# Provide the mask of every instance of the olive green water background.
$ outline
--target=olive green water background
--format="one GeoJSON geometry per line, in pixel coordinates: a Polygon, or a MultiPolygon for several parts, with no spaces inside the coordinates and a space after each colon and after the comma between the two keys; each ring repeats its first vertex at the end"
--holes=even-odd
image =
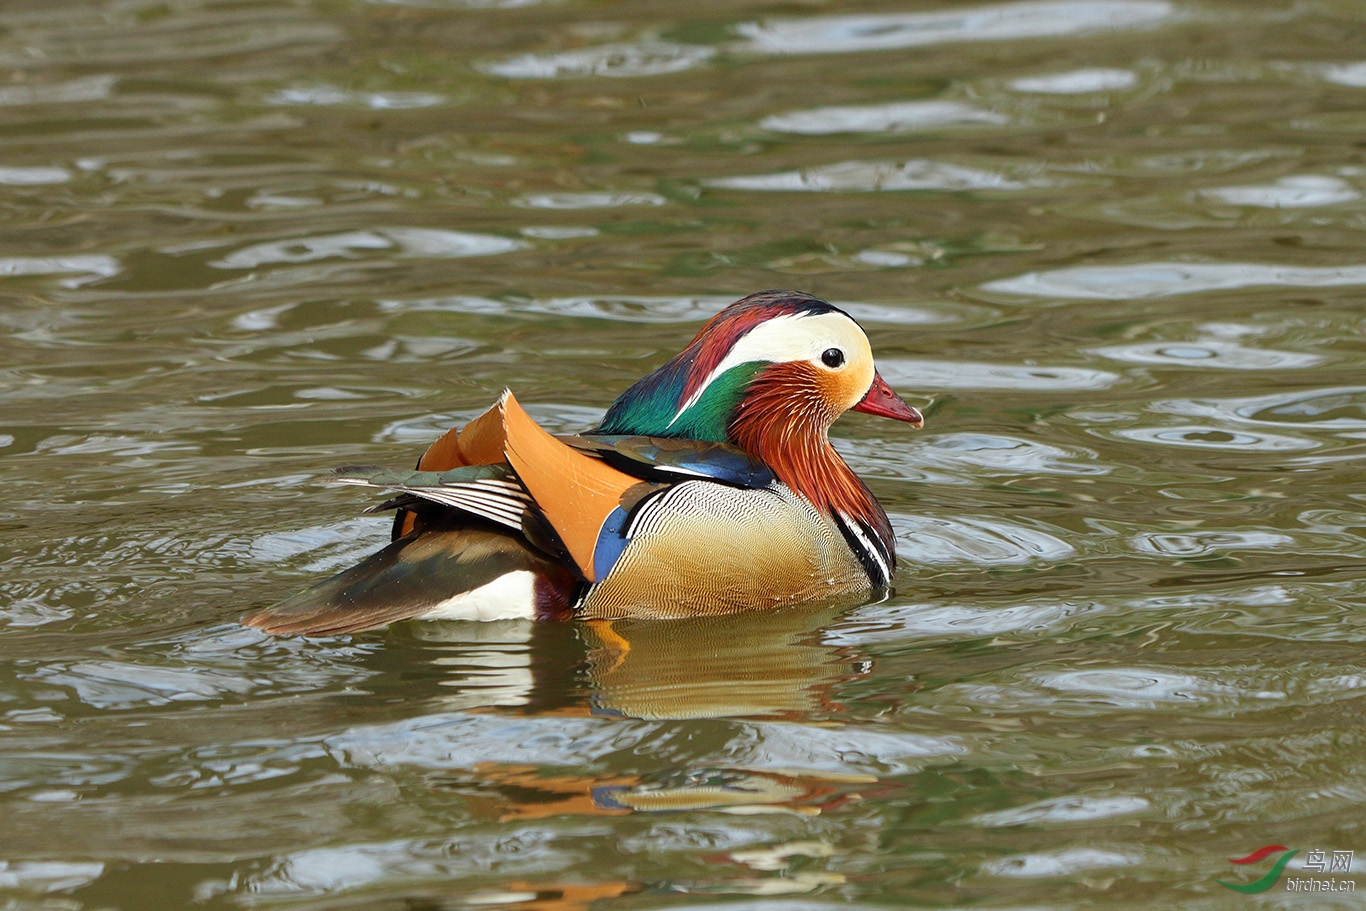
{"type": "Polygon", "coordinates": [[[1018,3],[816,2],[5,0],[0,15],[0,909],[753,909],[1361,908],[1362,895],[1231,892],[1213,881],[1252,882],[1271,865],[1228,863],[1268,843],[1298,849],[1289,877],[1312,849],[1366,853],[1366,653],[1366,7],[1350,0],[1032,0],[1018,3]],[[365,494],[315,484],[335,464],[410,465],[427,442],[510,387],[547,428],[581,430],[729,300],[773,286],[807,290],[847,307],[868,329],[884,376],[928,416],[924,431],[857,414],[836,425],[837,445],[886,506],[899,536],[896,594],[881,603],[670,625],[413,624],[351,638],[274,640],[234,621],[361,557],[387,537],[365,494]]]}

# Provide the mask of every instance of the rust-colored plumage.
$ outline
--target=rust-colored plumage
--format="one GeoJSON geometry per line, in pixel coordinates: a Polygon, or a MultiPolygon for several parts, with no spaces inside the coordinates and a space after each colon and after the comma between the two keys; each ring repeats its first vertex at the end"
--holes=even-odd
{"type": "Polygon", "coordinates": [[[732,421],[731,432],[736,444],[769,466],[781,481],[821,511],[831,515],[838,511],[864,522],[887,541],[892,540],[892,530],[885,513],[866,486],[847,465],[828,440],[828,428],[838,416],[831,408],[833,381],[808,363],[773,364],[757,377],[732,421]]]}

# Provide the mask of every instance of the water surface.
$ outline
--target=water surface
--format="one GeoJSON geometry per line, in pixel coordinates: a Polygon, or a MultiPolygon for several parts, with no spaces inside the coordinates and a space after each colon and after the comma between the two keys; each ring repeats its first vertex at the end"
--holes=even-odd
{"type": "Polygon", "coordinates": [[[1365,53],[1357,4],[1140,0],[831,4],[424,0],[8,3],[0,13],[0,521],[0,906],[28,911],[118,908],[947,908],[1360,907],[1355,894],[1234,893],[1213,881],[1252,882],[1270,864],[1230,865],[1266,843],[1299,849],[1286,875],[1305,878],[1309,850],[1363,852],[1366,593],[1365,53]],[[411,463],[424,444],[510,387],[547,428],[579,430],[731,299],[773,286],[808,290],[845,307],[868,328],[884,375],[928,415],[923,432],[856,414],[837,425],[838,446],[888,508],[900,542],[896,594],[884,601],[696,623],[420,624],[332,640],[270,639],[233,622],[379,546],[387,532],[366,496],[313,483],[331,465],[411,463]]]}

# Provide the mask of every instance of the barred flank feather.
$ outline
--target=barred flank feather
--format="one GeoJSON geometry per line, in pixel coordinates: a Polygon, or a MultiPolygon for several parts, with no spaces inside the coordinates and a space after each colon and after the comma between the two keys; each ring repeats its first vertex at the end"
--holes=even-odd
{"type": "MultiPolygon", "coordinates": [[[[404,471],[373,467],[349,467],[335,470],[330,480],[332,484],[372,487],[403,492],[410,497],[448,507],[504,526],[514,531],[520,531],[526,514],[533,504],[531,496],[505,465],[490,466],[471,466],[443,472],[425,471],[404,471]]],[[[397,508],[408,508],[410,504],[406,500],[392,503],[397,508]]]]}

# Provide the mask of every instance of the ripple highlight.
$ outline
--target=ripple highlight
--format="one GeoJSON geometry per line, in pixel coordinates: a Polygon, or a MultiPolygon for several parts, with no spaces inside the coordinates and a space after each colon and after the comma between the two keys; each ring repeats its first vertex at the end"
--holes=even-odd
{"type": "Polygon", "coordinates": [[[528,54],[482,65],[477,68],[490,75],[513,79],[547,79],[594,76],[621,78],[670,74],[690,69],[712,58],[716,52],[714,48],[655,41],[644,41],[636,43],[619,43],[547,55],[528,54]]]}
{"type": "MultiPolygon", "coordinates": [[[[663,323],[704,321],[732,302],[732,298],[716,296],[586,296],[540,299],[518,298],[501,299],[461,295],[413,300],[383,300],[379,302],[380,309],[389,312],[413,310],[509,315],[518,313],[547,314],[648,323],[663,323]]],[[[954,317],[916,307],[837,301],[836,305],[861,322],[901,325],[923,325],[955,322],[954,317]]]]}
{"type": "Polygon", "coordinates": [[[955,191],[978,190],[1019,190],[1053,185],[1039,178],[1016,179],[998,171],[923,159],[913,159],[902,162],[854,160],[804,169],[767,174],[708,179],[702,185],[714,188],[758,191],[817,192],[847,191],[860,192],[926,190],[955,191]]]}
{"type": "Polygon", "coordinates": [[[906,562],[915,565],[945,565],[966,564],[989,565],[1018,565],[1036,562],[1056,562],[1075,555],[1075,549],[1060,537],[1015,523],[987,518],[970,517],[960,518],[899,516],[895,517],[899,550],[906,562]]]}
{"type": "Polygon", "coordinates": [[[118,275],[122,269],[118,260],[109,255],[88,254],[54,257],[0,257],[0,277],[40,275],[57,275],[71,273],[80,273],[77,277],[62,280],[59,284],[64,287],[74,288],[93,281],[118,275]]]}
{"type": "Polygon", "coordinates": [[[879,370],[890,383],[920,389],[1005,389],[1017,391],[1099,390],[1109,388],[1122,380],[1118,374],[1094,369],[1070,367],[1050,367],[916,359],[885,358],[879,360],[879,370]]]}
{"type": "Polygon", "coordinates": [[[1174,17],[1174,6],[1164,0],[1041,0],[1034,2],[993,5],[950,11],[832,16],[745,23],[735,29],[745,40],[741,48],[756,53],[785,55],[866,52],[972,41],[1007,41],[1149,27],[1174,17]]]}
{"type": "Polygon", "coordinates": [[[980,286],[983,291],[1040,298],[1112,300],[1131,300],[1157,298],[1213,291],[1261,287],[1326,287],[1366,285],[1366,265],[1331,267],[1301,267],[1251,263],[1200,263],[1155,262],[1110,266],[1082,266],[1028,273],[1016,277],[988,282],[980,286]]]}
{"type": "Polygon", "coordinates": [[[606,208],[629,206],[663,206],[669,202],[666,198],[657,194],[645,192],[565,192],[561,193],[530,194],[514,200],[513,204],[520,207],[555,210],[568,210],[606,208]]]}
{"type": "Polygon", "coordinates": [[[760,123],[761,128],[775,132],[804,135],[826,135],[842,133],[901,133],[946,126],[978,124],[1001,125],[1008,123],[1010,118],[996,112],[953,101],[919,101],[857,106],[831,106],[766,117],[760,123]]]}
{"type": "Polygon", "coordinates": [[[1082,94],[1129,89],[1138,83],[1138,75],[1129,70],[1108,68],[1088,68],[1059,73],[1019,78],[1008,83],[1009,88],[1020,92],[1042,94],[1082,94]]]}
{"type": "Polygon", "coordinates": [[[352,258],[365,251],[392,250],[404,256],[443,258],[477,257],[507,253],[529,246],[528,242],[492,235],[422,228],[399,227],[367,231],[358,231],[303,237],[251,245],[207,264],[222,269],[250,269],[265,265],[306,263],[331,258],[352,258]]]}
{"type": "Polygon", "coordinates": [[[1278,209],[1287,208],[1308,208],[1335,205],[1360,199],[1362,195],[1341,179],[1322,175],[1294,175],[1281,178],[1271,184],[1223,187],[1199,191],[1201,197],[1230,205],[1278,209]]]}
{"type": "Polygon", "coordinates": [[[1276,452],[1297,451],[1318,448],[1320,443],[1295,436],[1247,431],[1233,431],[1215,426],[1201,425],[1160,428],[1145,428],[1112,431],[1114,436],[1136,442],[1151,443],[1188,448],[1233,451],[1253,451],[1276,452]]]}
{"type": "Polygon", "coordinates": [[[1103,347],[1089,350],[1105,357],[1128,363],[1169,366],[1184,368],[1250,370],[1298,369],[1322,364],[1323,358],[1312,354],[1250,348],[1239,344],[1214,340],[1201,340],[1192,342],[1157,342],[1103,347]]]}

